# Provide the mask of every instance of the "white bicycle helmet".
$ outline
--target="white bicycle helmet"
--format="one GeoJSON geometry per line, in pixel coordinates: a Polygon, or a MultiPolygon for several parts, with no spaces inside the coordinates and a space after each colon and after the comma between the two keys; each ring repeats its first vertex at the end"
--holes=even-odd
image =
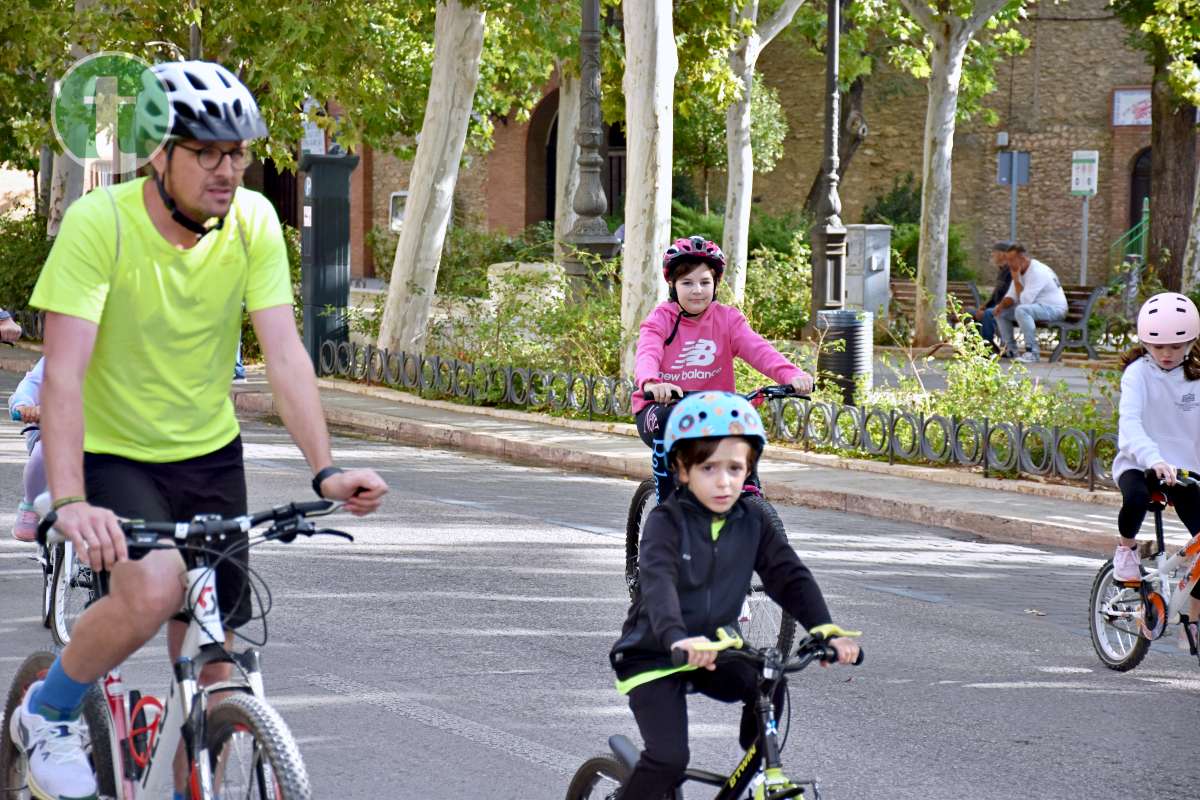
{"type": "Polygon", "coordinates": [[[146,98],[138,110],[144,134],[160,140],[165,134],[173,138],[203,141],[243,141],[266,137],[268,132],[257,103],[248,88],[231,72],[219,63],[201,61],[160,62],[152,67],[152,72],[164,85],[169,109],[161,107],[160,94],[143,92],[138,99],[146,98]]]}
{"type": "MultiPolygon", "coordinates": [[[[248,88],[231,72],[219,63],[201,61],[160,62],[151,71],[166,88],[166,107],[162,106],[161,95],[151,92],[140,92],[137,114],[141,137],[158,141],[167,140],[167,160],[170,165],[176,140],[187,139],[206,142],[223,141],[238,142],[267,137],[268,131],[257,103],[248,88]]],[[[175,222],[202,237],[211,229],[222,229],[225,217],[219,218],[215,228],[210,228],[186,215],[166,189],[162,175],[156,175],[155,181],[158,192],[175,222]]]]}
{"type": "Polygon", "coordinates": [[[1185,295],[1173,292],[1165,292],[1153,296],[1144,303],[1139,312],[1137,324],[1137,333],[1139,341],[1143,344],[1175,344],[1187,342],[1200,337],[1200,313],[1192,300],[1185,295]]]}

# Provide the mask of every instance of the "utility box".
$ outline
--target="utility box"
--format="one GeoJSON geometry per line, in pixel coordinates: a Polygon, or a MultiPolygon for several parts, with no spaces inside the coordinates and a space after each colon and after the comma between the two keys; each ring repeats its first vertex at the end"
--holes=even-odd
{"type": "Polygon", "coordinates": [[[348,340],[347,310],[350,290],[350,178],[360,159],[355,155],[327,155],[304,152],[298,169],[304,174],[301,229],[302,265],[303,342],[315,364],[319,363],[320,348],[323,341],[343,342],[348,340]]]}
{"type": "Polygon", "coordinates": [[[845,225],[847,250],[845,273],[847,307],[869,311],[877,318],[886,318],[890,297],[890,284],[891,226],[876,224],[845,225]]]}

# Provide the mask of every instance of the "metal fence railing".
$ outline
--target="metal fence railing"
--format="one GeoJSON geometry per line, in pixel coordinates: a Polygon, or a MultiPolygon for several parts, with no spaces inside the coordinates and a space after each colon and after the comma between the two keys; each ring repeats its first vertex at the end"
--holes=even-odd
{"type": "MultiPolygon", "coordinates": [[[[1109,467],[1117,446],[1117,435],[1070,428],[930,415],[895,409],[867,408],[795,398],[773,401],[762,415],[771,439],[810,448],[829,448],[894,461],[976,467],[988,472],[1055,478],[1086,485],[1090,489],[1114,486],[1109,467]]],[[[590,416],[629,417],[633,383],[626,379],[465,361],[453,358],[404,352],[394,353],[370,345],[327,341],[321,345],[317,374],[431,393],[476,404],[586,413],[590,416]]]]}

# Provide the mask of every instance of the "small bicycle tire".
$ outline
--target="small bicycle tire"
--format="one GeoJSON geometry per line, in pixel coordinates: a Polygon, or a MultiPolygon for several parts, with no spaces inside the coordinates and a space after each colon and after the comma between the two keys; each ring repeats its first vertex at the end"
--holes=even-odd
{"type": "Polygon", "coordinates": [[[53,568],[57,546],[53,548],[45,545],[39,545],[39,562],[42,568],[42,619],[43,627],[49,629],[52,624],[53,568]]]}
{"type": "Polygon", "coordinates": [[[638,557],[641,534],[648,514],[657,504],[656,488],[654,479],[648,479],[641,482],[635,491],[629,509],[627,521],[625,565],[625,577],[631,600],[635,597],[638,589],[638,557]]]}
{"type": "MultiPolygon", "coordinates": [[[[24,798],[29,796],[27,786],[27,762],[16,743],[12,740],[9,721],[25,697],[30,685],[44,678],[56,658],[54,653],[39,651],[28,656],[18,669],[5,700],[2,729],[0,733],[0,797],[24,798]]],[[[86,725],[84,750],[92,764],[100,795],[112,797],[116,792],[108,711],[102,693],[97,685],[93,685],[85,695],[82,712],[86,725]]]]}
{"type": "Polygon", "coordinates": [[[566,800],[612,800],[628,776],[625,767],[611,755],[600,755],[589,759],[582,764],[571,779],[566,796],[566,800]]]}
{"type": "Polygon", "coordinates": [[[98,591],[96,573],[78,558],[72,545],[68,542],[58,546],[52,579],[51,620],[50,630],[55,643],[63,648],[70,642],[70,633],[79,617],[94,600],[98,591]]]}
{"type": "Polygon", "coordinates": [[[1145,615],[1145,603],[1138,591],[1118,584],[1113,579],[1113,564],[1110,559],[1099,569],[1092,586],[1089,607],[1089,629],[1093,646],[1102,663],[1110,669],[1122,672],[1132,670],[1142,662],[1150,647],[1151,641],[1140,633],[1137,623],[1145,615]],[[1109,612],[1114,610],[1120,612],[1120,617],[1109,612]]]}
{"type": "Polygon", "coordinates": [[[208,749],[213,777],[214,795],[224,798],[240,797],[269,798],[273,800],[311,800],[312,792],[305,765],[290,730],[276,711],[259,698],[251,695],[239,694],[226,697],[210,710],[208,721],[208,749]]]}
{"type": "MultiPolygon", "coordinates": [[[[747,606],[750,613],[750,621],[743,626],[742,635],[753,646],[760,649],[774,646],[785,656],[789,655],[795,642],[796,620],[766,595],[761,579],[755,576],[747,600],[747,606]]],[[[787,541],[786,530],[776,510],[764,497],[756,495],[747,495],[742,498],[749,506],[759,508],[768,525],[778,536],[787,541]]]]}

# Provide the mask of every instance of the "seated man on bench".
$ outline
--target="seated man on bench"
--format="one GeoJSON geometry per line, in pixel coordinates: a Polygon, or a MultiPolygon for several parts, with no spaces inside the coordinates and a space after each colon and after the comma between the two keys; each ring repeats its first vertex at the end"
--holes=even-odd
{"type": "Polygon", "coordinates": [[[997,319],[991,312],[1000,302],[1007,292],[1011,283],[1011,275],[1008,264],[1011,242],[1001,241],[992,246],[992,262],[997,271],[995,286],[991,295],[982,308],[966,307],[963,312],[972,317],[982,339],[998,353],[999,349],[995,342],[996,327],[997,319]]]}
{"type": "Polygon", "coordinates": [[[1039,321],[1057,321],[1065,319],[1068,309],[1067,299],[1056,273],[1044,263],[1030,258],[1021,244],[1013,242],[1010,246],[1007,259],[1013,282],[1005,295],[993,311],[1005,345],[1005,352],[1002,357],[1016,358],[1015,327],[1020,327],[1026,351],[1016,359],[1023,363],[1036,363],[1039,359],[1036,325],[1039,321]]]}

